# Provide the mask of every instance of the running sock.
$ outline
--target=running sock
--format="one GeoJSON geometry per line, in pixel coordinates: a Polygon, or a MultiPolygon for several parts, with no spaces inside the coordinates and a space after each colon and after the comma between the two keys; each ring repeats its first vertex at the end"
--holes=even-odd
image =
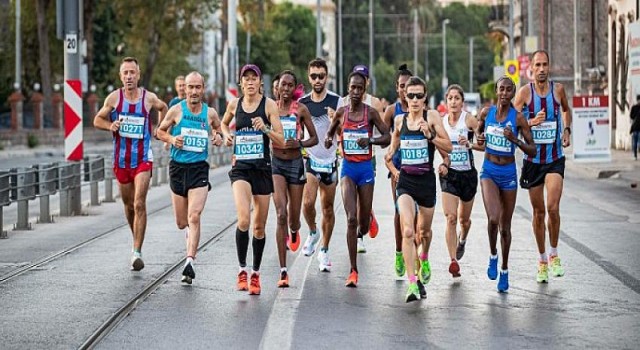
{"type": "Polygon", "coordinates": [[[490,258],[494,260],[497,259],[498,259],[498,255],[497,254],[495,255],[490,255],[490,258]]]}
{"type": "Polygon", "coordinates": [[[429,260],[428,259],[428,254],[423,252],[423,253],[420,254],[419,259],[423,261],[429,260]]]}
{"type": "Polygon", "coordinates": [[[508,273],[508,269],[500,269],[500,273],[503,274],[504,274],[508,273]]]}
{"type": "Polygon", "coordinates": [[[363,235],[359,229],[357,232],[357,238],[363,238],[364,234],[363,235]]]}
{"type": "Polygon", "coordinates": [[[264,236],[262,239],[258,239],[254,236],[252,239],[253,261],[253,270],[255,271],[259,271],[266,241],[266,239],[264,236]]]}
{"type": "Polygon", "coordinates": [[[312,236],[316,235],[317,234],[317,230],[310,230],[309,235],[312,236]]]}
{"type": "Polygon", "coordinates": [[[236,243],[237,255],[239,263],[241,267],[246,267],[246,260],[249,243],[249,238],[248,231],[242,231],[238,228],[236,228],[236,243]]]}
{"type": "Polygon", "coordinates": [[[417,276],[415,275],[411,276],[408,279],[410,283],[416,283],[417,281],[417,276]]]}
{"type": "Polygon", "coordinates": [[[459,245],[465,245],[466,244],[466,240],[464,240],[460,239],[459,243],[461,244],[459,245]]]}
{"type": "Polygon", "coordinates": [[[320,250],[322,252],[327,253],[328,251],[328,247],[321,247],[320,250]]]}
{"type": "Polygon", "coordinates": [[[189,264],[191,264],[193,266],[195,262],[195,258],[190,256],[188,256],[185,263],[185,266],[189,264]]]}
{"type": "Polygon", "coordinates": [[[133,255],[140,258],[142,257],[141,251],[138,249],[134,249],[133,251],[133,255]]]}
{"type": "Polygon", "coordinates": [[[549,256],[550,256],[554,257],[559,255],[558,254],[557,247],[550,247],[550,251],[549,256]]]}
{"type": "Polygon", "coordinates": [[[548,261],[547,254],[545,253],[541,253],[540,256],[540,262],[547,263],[548,261]]]}
{"type": "Polygon", "coordinates": [[[280,270],[281,274],[283,272],[287,273],[287,267],[282,267],[280,270]]]}

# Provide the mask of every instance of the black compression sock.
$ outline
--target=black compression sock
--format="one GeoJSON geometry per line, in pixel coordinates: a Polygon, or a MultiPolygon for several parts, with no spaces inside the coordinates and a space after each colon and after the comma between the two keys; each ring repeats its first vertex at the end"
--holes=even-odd
{"type": "Polygon", "coordinates": [[[246,259],[248,250],[249,242],[249,236],[248,231],[242,231],[238,228],[236,228],[236,245],[238,260],[241,267],[246,267],[246,259]]]}
{"type": "Polygon", "coordinates": [[[253,270],[258,272],[260,267],[266,240],[264,237],[262,239],[258,239],[255,237],[252,238],[253,262],[253,270]]]}

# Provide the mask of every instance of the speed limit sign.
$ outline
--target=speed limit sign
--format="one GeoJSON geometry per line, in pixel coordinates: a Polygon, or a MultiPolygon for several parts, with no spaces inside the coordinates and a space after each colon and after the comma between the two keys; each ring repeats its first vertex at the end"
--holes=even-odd
{"type": "Polygon", "coordinates": [[[78,50],[78,45],[77,34],[66,34],[65,43],[65,49],[68,54],[77,54],[78,50]]]}

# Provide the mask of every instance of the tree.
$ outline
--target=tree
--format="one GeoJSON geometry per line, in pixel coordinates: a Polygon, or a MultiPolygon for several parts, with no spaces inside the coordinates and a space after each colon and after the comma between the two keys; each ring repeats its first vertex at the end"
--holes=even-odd
{"type": "Polygon", "coordinates": [[[44,115],[51,115],[52,111],[52,106],[51,101],[52,93],[51,70],[50,53],[48,33],[48,25],[46,15],[50,2],[49,0],[36,0],[37,30],[39,46],[40,77],[42,90],[44,97],[44,115]]]}

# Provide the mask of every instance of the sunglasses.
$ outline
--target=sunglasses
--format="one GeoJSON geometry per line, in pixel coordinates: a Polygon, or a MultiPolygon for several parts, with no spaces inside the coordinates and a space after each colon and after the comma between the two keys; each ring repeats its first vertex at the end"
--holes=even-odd
{"type": "Polygon", "coordinates": [[[313,80],[318,80],[316,79],[323,80],[324,80],[326,76],[326,74],[319,74],[313,73],[308,75],[313,80]]]}
{"type": "Polygon", "coordinates": [[[406,96],[409,100],[411,100],[415,98],[420,99],[421,99],[425,98],[426,94],[424,93],[407,93],[406,96]]]}

